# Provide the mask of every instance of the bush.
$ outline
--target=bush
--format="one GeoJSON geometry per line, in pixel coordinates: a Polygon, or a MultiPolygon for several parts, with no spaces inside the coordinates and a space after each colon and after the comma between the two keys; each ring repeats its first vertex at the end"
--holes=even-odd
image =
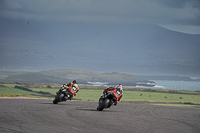
{"type": "Polygon", "coordinates": [[[51,86],[49,85],[47,85],[47,88],[51,88],[51,86]]]}

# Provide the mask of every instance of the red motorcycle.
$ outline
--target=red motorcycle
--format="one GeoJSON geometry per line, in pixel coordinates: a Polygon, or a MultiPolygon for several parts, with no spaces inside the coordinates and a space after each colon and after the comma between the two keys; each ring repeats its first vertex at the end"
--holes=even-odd
{"type": "Polygon", "coordinates": [[[68,100],[71,100],[71,97],[75,94],[75,90],[74,89],[70,87],[64,88],[64,85],[62,85],[59,91],[55,93],[58,95],[55,95],[55,99],[53,101],[54,104],[58,104],[56,103],[61,102],[68,100]]]}
{"type": "Polygon", "coordinates": [[[104,92],[99,99],[99,107],[98,105],[97,110],[101,111],[105,108],[106,110],[106,108],[110,108],[113,103],[115,103],[120,98],[121,94],[117,92],[116,88],[109,87],[109,89],[105,90],[104,91],[104,92]]]}

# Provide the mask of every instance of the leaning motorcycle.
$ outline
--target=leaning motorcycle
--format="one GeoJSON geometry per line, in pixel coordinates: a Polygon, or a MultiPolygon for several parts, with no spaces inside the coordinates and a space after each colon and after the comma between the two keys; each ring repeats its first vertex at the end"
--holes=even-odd
{"type": "Polygon", "coordinates": [[[75,95],[75,90],[70,87],[66,87],[65,89],[63,84],[57,93],[56,91],[57,96],[56,94],[55,97],[55,99],[53,101],[54,104],[58,104],[56,103],[61,102],[68,100],[70,100],[70,99],[73,95],[74,93],[75,95]]]}
{"type": "Polygon", "coordinates": [[[120,95],[116,90],[116,88],[110,90],[108,90],[107,93],[102,94],[99,100],[99,106],[97,108],[98,111],[102,111],[103,109],[110,108],[113,103],[119,99],[120,95]]]}

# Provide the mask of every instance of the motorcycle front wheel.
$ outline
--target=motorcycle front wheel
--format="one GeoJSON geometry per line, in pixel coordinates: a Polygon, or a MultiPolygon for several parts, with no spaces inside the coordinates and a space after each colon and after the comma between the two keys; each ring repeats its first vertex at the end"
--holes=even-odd
{"type": "Polygon", "coordinates": [[[65,96],[63,95],[65,94],[61,93],[57,95],[53,101],[53,104],[56,104],[61,101],[61,99],[65,96]]]}
{"type": "Polygon", "coordinates": [[[102,111],[105,107],[107,107],[110,101],[110,100],[106,98],[102,103],[103,104],[100,104],[97,108],[98,111],[102,111]]]}

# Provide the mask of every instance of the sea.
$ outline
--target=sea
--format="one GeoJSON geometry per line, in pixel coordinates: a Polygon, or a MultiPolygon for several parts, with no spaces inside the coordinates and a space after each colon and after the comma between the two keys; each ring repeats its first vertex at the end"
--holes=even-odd
{"type": "Polygon", "coordinates": [[[200,91],[200,82],[192,81],[173,81],[157,80],[153,80],[153,83],[154,81],[156,85],[152,87],[136,86],[127,86],[129,87],[138,88],[142,88],[157,89],[164,89],[175,90],[179,90],[194,91],[200,91]]]}
{"type": "Polygon", "coordinates": [[[159,80],[155,80],[153,81],[157,84],[153,87],[151,88],[158,89],[165,89],[176,90],[180,90],[195,91],[200,91],[200,82],[194,81],[169,81],[159,80]]]}
{"type": "MultiPolygon", "coordinates": [[[[200,82],[194,81],[174,81],[158,80],[153,80],[154,83],[155,81],[155,86],[151,87],[141,86],[124,86],[122,87],[135,88],[142,88],[157,89],[162,89],[177,90],[193,91],[200,91],[200,82]]],[[[106,83],[102,82],[90,82],[95,86],[105,86],[105,87],[107,86],[106,83]]]]}

